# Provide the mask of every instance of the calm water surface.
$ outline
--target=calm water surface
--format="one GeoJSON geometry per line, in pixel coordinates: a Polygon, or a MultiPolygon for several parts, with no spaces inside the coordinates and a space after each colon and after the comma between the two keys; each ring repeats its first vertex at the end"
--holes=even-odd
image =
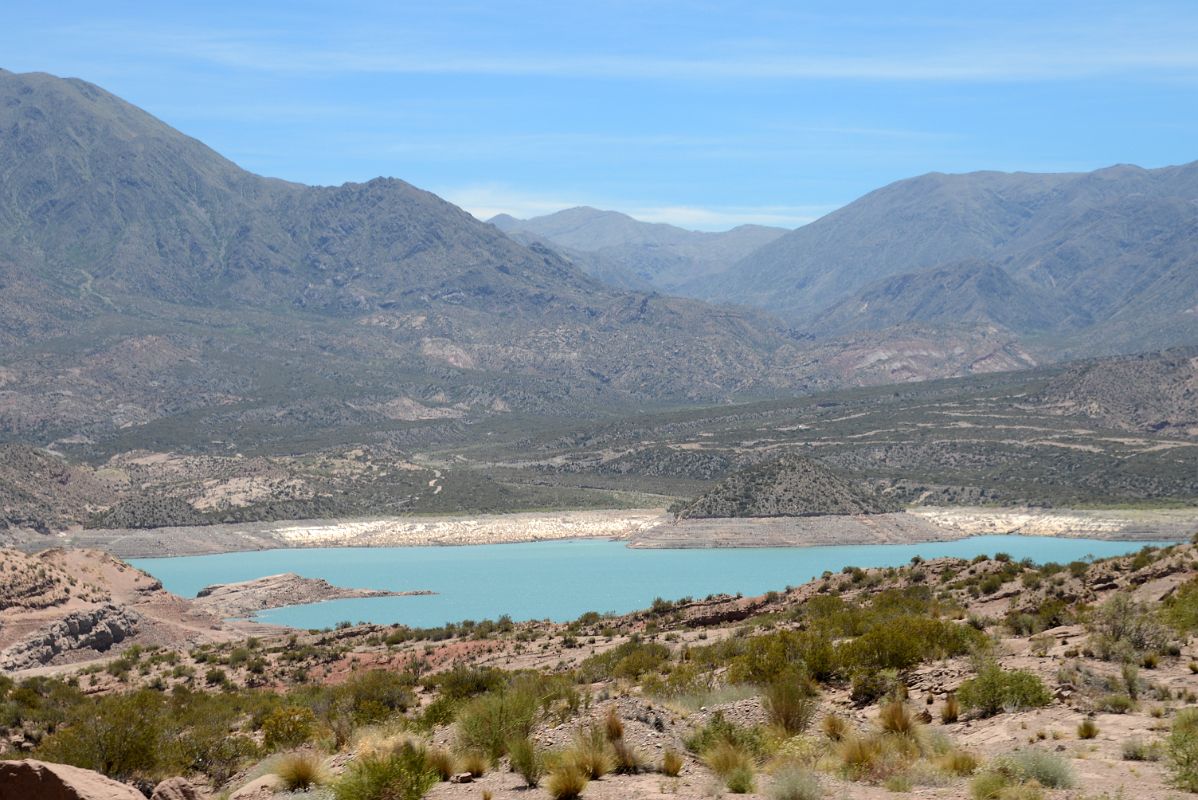
{"type": "Polygon", "coordinates": [[[433,627],[452,621],[494,619],[506,613],[516,620],[534,619],[571,620],[588,611],[624,613],[648,606],[657,597],[670,599],[724,592],[752,595],[803,583],[829,570],[838,571],[847,566],[871,567],[903,565],[916,555],[926,558],[1002,553],[1043,563],[1106,557],[1132,552],[1148,544],[1165,545],[1171,542],[1129,542],[1013,536],[981,536],[950,542],[916,544],[787,548],[685,550],[634,550],[617,541],[586,540],[450,547],[292,549],[130,561],[161,580],[168,590],[189,598],[210,584],[241,581],[284,572],[325,579],[338,586],[399,590],[427,589],[439,593],[432,596],[355,599],[294,606],[261,612],[259,620],[301,628],[321,628],[345,620],[433,627]]]}

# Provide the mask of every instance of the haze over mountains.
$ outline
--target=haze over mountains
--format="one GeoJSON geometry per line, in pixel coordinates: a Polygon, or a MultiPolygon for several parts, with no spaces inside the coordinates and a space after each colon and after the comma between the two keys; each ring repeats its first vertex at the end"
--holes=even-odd
{"type": "Polygon", "coordinates": [[[462,435],[469,422],[497,413],[592,416],[656,406],[703,404],[1019,368],[1071,354],[1140,349],[1192,342],[1198,301],[1195,166],[1148,171],[1123,166],[1089,175],[931,175],[889,186],[794,232],[747,225],[722,234],[698,233],[583,207],[524,222],[502,217],[487,225],[428,192],[391,177],[333,187],[312,187],[254,175],[132,105],[83,80],[0,72],[0,437],[115,452],[132,447],[224,447],[247,438],[293,449],[364,438],[462,435]],[[667,296],[668,291],[763,307],[759,310],[667,296]]]}
{"type": "Polygon", "coordinates": [[[502,213],[489,221],[513,238],[526,243],[541,241],[568,256],[589,274],[614,286],[643,290],[658,290],[668,294],[691,295],[687,287],[701,284],[759,248],[786,233],[785,229],[756,225],[742,225],[725,232],[718,233],[693,231],[666,224],[641,222],[625,214],[586,207],[577,207],[523,221],[502,213]]]}
{"type": "Polygon", "coordinates": [[[110,447],[216,446],[250,437],[294,448],[369,431],[443,427],[489,413],[589,414],[653,404],[704,403],[786,394],[846,383],[874,383],[1019,366],[1030,360],[1006,339],[974,334],[945,344],[933,331],[878,343],[866,337],[816,348],[769,315],[607,287],[540,243],[524,246],[439,198],[394,178],[333,187],[310,187],[250,174],[200,143],[90,83],[47,75],[0,73],[0,288],[0,428],[6,438],[31,441],[67,440],[83,448],[106,436],[110,447]]]}
{"type": "Polygon", "coordinates": [[[992,322],[1022,334],[1054,333],[1062,340],[1043,344],[1054,355],[1154,348],[1192,342],[1198,329],[1198,163],[1148,170],[1125,164],[1078,175],[982,172],[958,175],[930,174],[888,185],[757,250],[693,294],[764,308],[819,334],[876,329],[899,323],[992,322]]]}

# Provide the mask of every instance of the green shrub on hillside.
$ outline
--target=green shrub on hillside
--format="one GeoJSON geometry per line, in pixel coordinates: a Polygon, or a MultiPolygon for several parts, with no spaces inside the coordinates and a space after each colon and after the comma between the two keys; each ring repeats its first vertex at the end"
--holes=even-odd
{"type": "Polygon", "coordinates": [[[1153,609],[1124,593],[1117,593],[1095,610],[1089,623],[1091,634],[1091,645],[1098,656],[1107,660],[1139,661],[1145,653],[1161,653],[1166,649],[1172,637],[1169,630],[1159,620],[1153,609]]]}
{"type": "Polygon", "coordinates": [[[1174,720],[1171,732],[1165,743],[1167,764],[1173,784],[1179,788],[1192,792],[1198,792],[1198,709],[1187,708],[1180,711],[1174,720]]]}
{"type": "Polygon", "coordinates": [[[393,752],[363,755],[352,762],[341,779],[334,786],[335,800],[419,800],[438,780],[437,774],[426,764],[424,753],[413,747],[403,747],[393,752]]]}
{"type": "Polygon", "coordinates": [[[1003,670],[996,662],[987,662],[979,669],[976,677],[963,682],[957,693],[957,699],[964,708],[978,711],[983,716],[991,716],[1003,712],[1045,706],[1051,702],[1051,695],[1039,677],[1029,672],[1017,670],[1003,670]]]}
{"type": "Polygon", "coordinates": [[[513,741],[527,738],[531,733],[541,701],[536,694],[525,688],[507,688],[476,697],[465,704],[457,714],[456,735],[459,747],[464,750],[476,750],[484,752],[493,759],[498,759],[507,753],[508,744],[513,741]]]}

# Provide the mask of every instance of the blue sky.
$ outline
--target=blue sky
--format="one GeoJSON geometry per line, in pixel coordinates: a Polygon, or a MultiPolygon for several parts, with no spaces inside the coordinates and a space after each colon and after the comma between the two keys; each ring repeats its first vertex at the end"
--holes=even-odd
{"type": "Polygon", "coordinates": [[[1198,3],[1074,2],[657,2],[368,2],[6,2],[0,8],[0,66],[17,71],[37,70],[91,79],[258,173],[327,185],[389,174],[430,189],[481,217],[504,211],[526,217],[581,203],[622,210],[644,219],[715,230],[750,221],[794,227],[893,180],[929,171],[1011,170],[1082,171],[1122,161],[1154,167],[1198,159],[1198,3]]]}

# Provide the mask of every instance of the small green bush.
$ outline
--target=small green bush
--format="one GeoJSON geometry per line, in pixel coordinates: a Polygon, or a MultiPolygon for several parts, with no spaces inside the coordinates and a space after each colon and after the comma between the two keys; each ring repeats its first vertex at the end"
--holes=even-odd
{"type": "Polygon", "coordinates": [[[1051,702],[1051,695],[1039,677],[1029,672],[1018,670],[1005,671],[994,662],[988,662],[979,669],[977,676],[963,683],[957,693],[961,705],[968,709],[975,709],[983,716],[992,716],[1006,710],[1010,711],[1045,706],[1051,702]]]}
{"type": "Polygon", "coordinates": [[[1138,737],[1134,737],[1125,741],[1122,746],[1122,758],[1127,761],[1158,761],[1161,757],[1161,748],[1158,742],[1146,742],[1138,737]]]}
{"type": "Polygon", "coordinates": [[[481,750],[494,760],[506,755],[509,742],[528,737],[531,733],[539,706],[539,699],[530,691],[522,689],[506,689],[476,697],[465,704],[457,714],[456,736],[459,747],[464,751],[481,750]]]}
{"type": "Polygon", "coordinates": [[[820,800],[823,796],[823,788],[819,779],[812,771],[794,766],[789,766],[781,769],[774,776],[767,791],[767,796],[772,800],[820,800]]]}
{"type": "Polygon", "coordinates": [[[288,705],[278,708],[265,718],[262,727],[264,745],[269,750],[288,749],[298,747],[310,741],[316,733],[316,720],[313,711],[308,707],[288,705]]]}
{"type": "Polygon", "coordinates": [[[569,758],[560,758],[549,773],[545,782],[545,788],[554,800],[574,800],[580,797],[589,781],[582,769],[569,758]]]}
{"type": "Polygon", "coordinates": [[[336,800],[419,800],[438,780],[437,774],[426,764],[423,751],[410,747],[405,747],[396,751],[383,754],[367,754],[353,761],[333,789],[336,800]]]}
{"type": "Polygon", "coordinates": [[[1021,782],[1035,781],[1045,788],[1060,789],[1073,787],[1074,781],[1072,771],[1067,762],[1059,756],[1041,749],[1030,748],[1023,750],[1018,750],[1000,757],[992,762],[991,769],[1001,772],[1014,780],[1021,782]]]}
{"type": "Polygon", "coordinates": [[[1078,725],[1077,734],[1079,739],[1088,740],[1096,738],[1099,732],[1098,726],[1091,718],[1086,718],[1078,725]]]}
{"type": "Polygon", "coordinates": [[[325,779],[319,758],[309,753],[292,753],[282,756],[275,766],[274,773],[281,781],[284,788],[289,792],[306,791],[325,782],[325,779]]]}
{"type": "Polygon", "coordinates": [[[1128,695],[1116,693],[1103,696],[1097,701],[1097,710],[1107,713],[1123,714],[1128,712],[1134,707],[1135,703],[1128,695]]]}
{"type": "Polygon", "coordinates": [[[676,751],[671,749],[664,752],[662,758],[659,768],[660,773],[669,777],[679,777],[684,765],[682,756],[676,751]]]}
{"type": "Polygon", "coordinates": [[[512,771],[520,775],[525,781],[527,786],[531,788],[537,787],[545,773],[545,757],[536,747],[530,738],[524,737],[510,741],[508,745],[509,758],[512,771]]]}
{"type": "Polygon", "coordinates": [[[725,784],[730,793],[735,794],[745,794],[752,793],[755,789],[755,776],[752,766],[738,766],[726,775],[725,780],[725,784]]]}
{"type": "Polygon", "coordinates": [[[781,674],[766,687],[764,695],[764,705],[771,722],[781,728],[789,735],[793,736],[804,732],[810,725],[817,709],[816,692],[815,688],[806,676],[794,670],[790,670],[781,674]]]}
{"type": "Polygon", "coordinates": [[[575,738],[574,748],[570,751],[570,757],[590,780],[598,780],[615,768],[615,759],[610,746],[602,729],[598,727],[593,727],[578,734],[575,738]]]}
{"type": "Polygon", "coordinates": [[[1174,785],[1187,791],[1198,792],[1198,709],[1187,708],[1180,711],[1174,719],[1171,732],[1165,743],[1165,749],[1168,767],[1174,785]]]}
{"type": "Polygon", "coordinates": [[[988,771],[977,774],[970,784],[970,797],[974,800],[998,800],[1003,790],[1010,786],[1011,780],[1005,775],[999,772],[988,771]]]}

